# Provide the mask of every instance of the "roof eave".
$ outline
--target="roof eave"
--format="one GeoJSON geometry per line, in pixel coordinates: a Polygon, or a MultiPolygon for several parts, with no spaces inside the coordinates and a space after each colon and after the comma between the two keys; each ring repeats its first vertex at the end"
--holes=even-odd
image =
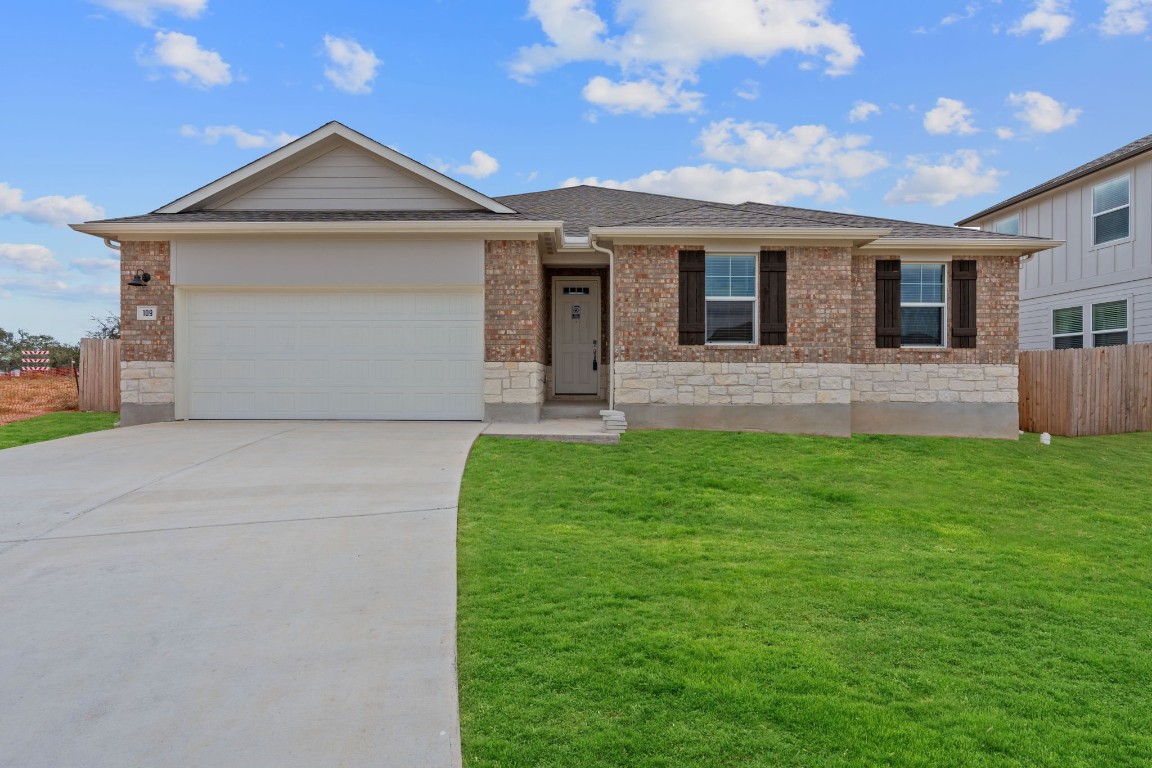
{"type": "Polygon", "coordinates": [[[508,234],[557,234],[562,232],[562,221],[524,221],[513,222],[493,221],[383,221],[273,222],[94,222],[69,225],[73,230],[94,236],[119,240],[144,239],[151,237],[226,235],[322,234],[327,235],[354,234],[422,234],[474,234],[485,235],[508,234]]]}
{"type": "Polygon", "coordinates": [[[1064,241],[1056,240],[1023,240],[1016,238],[990,238],[986,239],[948,238],[886,237],[860,247],[862,251],[880,253],[898,250],[943,251],[954,253],[999,253],[1028,255],[1064,245],[1064,241]]]}

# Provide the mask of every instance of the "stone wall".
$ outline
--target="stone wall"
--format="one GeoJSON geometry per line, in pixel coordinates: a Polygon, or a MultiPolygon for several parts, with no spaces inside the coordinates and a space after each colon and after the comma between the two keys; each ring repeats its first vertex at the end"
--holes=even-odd
{"type": "Polygon", "coordinates": [[[1018,399],[1018,367],[1013,365],[943,364],[865,364],[852,366],[852,398],[853,402],[966,403],[1016,403],[1018,399]]]}
{"type": "Polygon", "coordinates": [[[541,363],[495,362],[485,362],[484,400],[486,404],[537,404],[543,402],[543,393],[545,368],[541,363]]]}
{"type": "Polygon", "coordinates": [[[485,419],[489,421],[537,421],[544,400],[545,358],[547,352],[546,283],[536,241],[507,240],[485,242],[485,378],[484,385],[485,419]]]}
{"type": "Polygon", "coordinates": [[[619,362],[616,367],[616,403],[621,406],[633,404],[676,405],[775,405],[846,404],[850,402],[852,387],[852,367],[842,363],[735,363],[693,362],[619,362]]]}

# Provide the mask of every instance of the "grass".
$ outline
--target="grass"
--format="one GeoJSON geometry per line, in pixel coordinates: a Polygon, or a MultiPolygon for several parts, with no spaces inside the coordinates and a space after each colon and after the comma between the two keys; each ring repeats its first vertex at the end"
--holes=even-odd
{"type": "Polygon", "coordinates": [[[638,432],[614,448],[480,438],[468,464],[461,496],[459,544],[459,664],[465,766],[484,766],[1145,766],[1152,759],[1152,433],[1038,443],[1031,434],[1018,442],[872,437],[845,440],[745,433],[638,432]]]}
{"type": "Polygon", "coordinates": [[[2,449],[112,428],[118,419],[118,414],[99,412],[73,412],[54,413],[0,425],[0,449],[2,449]]]}

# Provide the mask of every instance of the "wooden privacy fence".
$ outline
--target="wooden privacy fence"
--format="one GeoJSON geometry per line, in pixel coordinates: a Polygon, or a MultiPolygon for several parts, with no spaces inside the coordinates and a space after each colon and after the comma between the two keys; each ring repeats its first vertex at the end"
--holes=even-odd
{"type": "Polygon", "coordinates": [[[87,338],[80,341],[79,392],[79,411],[100,411],[117,412],[120,408],[120,340],[87,338]]]}
{"type": "Polygon", "coordinates": [[[1019,405],[1020,429],[1031,432],[1048,432],[1054,435],[1071,436],[1099,435],[1152,430],[1152,343],[1100,348],[1032,351],[1021,352],[1019,359],[1019,405]]]}

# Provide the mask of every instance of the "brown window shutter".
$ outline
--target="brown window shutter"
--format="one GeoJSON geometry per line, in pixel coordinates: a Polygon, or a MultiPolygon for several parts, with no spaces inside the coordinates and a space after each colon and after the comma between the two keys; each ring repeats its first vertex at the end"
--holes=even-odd
{"type": "Polygon", "coordinates": [[[705,251],[679,251],[679,345],[703,345],[705,341],[705,251]]]}
{"type": "Polygon", "coordinates": [[[952,314],[951,323],[951,344],[953,348],[967,349],[976,348],[977,332],[976,303],[977,277],[977,262],[973,260],[954,260],[952,264],[951,293],[952,314]]]}
{"type": "Polygon", "coordinates": [[[901,279],[900,260],[876,260],[876,348],[899,348],[901,343],[900,280],[901,279]]]}
{"type": "Polygon", "coordinates": [[[787,345],[787,256],[785,251],[773,250],[760,250],[760,344],[765,345],[787,345]]]}

